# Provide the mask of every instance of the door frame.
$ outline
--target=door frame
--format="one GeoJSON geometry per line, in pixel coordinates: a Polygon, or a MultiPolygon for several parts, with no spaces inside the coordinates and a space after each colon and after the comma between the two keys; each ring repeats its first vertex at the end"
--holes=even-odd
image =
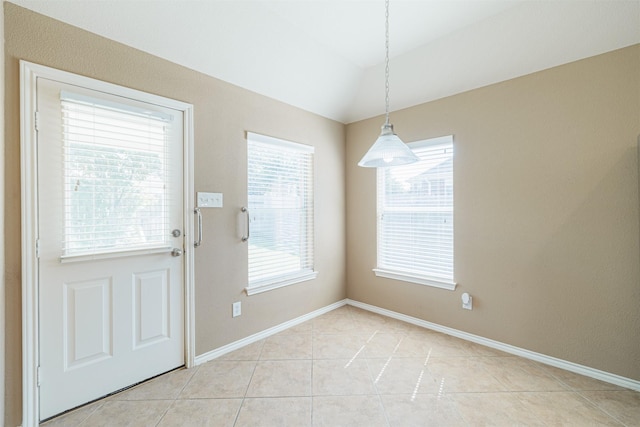
{"type": "Polygon", "coordinates": [[[194,268],[194,173],[193,168],[194,158],[193,105],[159,96],[21,60],[20,65],[20,104],[21,192],[22,278],[22,391],[23,427],[37,426],[39,422],[38,366],[39,362],[39,324],[38,317],[39,309],[38,296],[39,274],[37,250],[38,222],[38,199],[36,109],[36,86],[37,78],[45,78],[73,85],[81,86],[125,97],[139,99],[180,111],[184,114],[183,135],[183,187],[184,249],[184,337],[185,365],[189,368],[195,365],[194,268]]]}

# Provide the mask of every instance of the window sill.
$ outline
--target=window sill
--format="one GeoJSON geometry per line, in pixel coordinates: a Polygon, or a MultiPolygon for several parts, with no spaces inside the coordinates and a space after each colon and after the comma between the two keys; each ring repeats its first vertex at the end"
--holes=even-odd
{"type": "Polygon", "coordinates": [[[424,285],[448,290],[452,291],[456,289],[457,284],[452,282],[421,276],[380,269],[372,269],[376,276],[424,285]]]}
{"type": "Polygon", "coordinates": [[[158,246],[154,247],[126,249],[89,253],[70,255],[64,255],[60,257],[60,262],[65,263],[85,261],[90,261],[123,257],[168,253],[172,251],[171,246],[158,246]]]}
{"type": "Polygon", "coordinates": [[[315,279],[318,275],[318,272],[314,271],[309,271],[307,272],[303,272],[298,275],[272,279],[254,284],[245,288],[245,291],[248,296],[265,292],[287,286],[306,281],[315,279]]]}

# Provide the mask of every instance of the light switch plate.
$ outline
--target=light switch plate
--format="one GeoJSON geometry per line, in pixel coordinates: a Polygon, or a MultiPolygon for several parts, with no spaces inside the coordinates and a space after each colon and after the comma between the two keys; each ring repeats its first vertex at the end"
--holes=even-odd
{"type": "Polygon", "coordinates": [[[223,193],[197,192],[197,207],[201,208],[216,207],[223,207],[223,193]]]}

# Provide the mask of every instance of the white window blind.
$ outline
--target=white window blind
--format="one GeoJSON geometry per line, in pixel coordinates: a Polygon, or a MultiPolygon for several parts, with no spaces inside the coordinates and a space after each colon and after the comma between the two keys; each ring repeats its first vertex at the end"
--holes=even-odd
{"type": "Polygon", "coordinates": [[[376,274],[426,284],[453,284],[453,226],[453,136],[448,136],[408,144],[421,161],[408,165],[378,169],[378,195],[377,217],[378,245],[376,274]]]}
{"type": "Polygon", "coordinates": [[[248,205],[250,216],[250,235],[248,253],[248,274],[249,288],[266,286],[303,278],[312,278],[314,264],[314,222],[313,147],[247,132],[248,154],[248,205]]]}
{"type": "Polygon", "coordinates": [[[63,257],[75,256],[164,247],[169,245],[168,223],[169,219],[168,189],[165,183],[169,176],[168,135],[171,117],[163,113],[147,110],[133,105],[121,104],[62,91],[61,102],[63,145],[63,170],[65,182],[64,206],[63,257]]]}

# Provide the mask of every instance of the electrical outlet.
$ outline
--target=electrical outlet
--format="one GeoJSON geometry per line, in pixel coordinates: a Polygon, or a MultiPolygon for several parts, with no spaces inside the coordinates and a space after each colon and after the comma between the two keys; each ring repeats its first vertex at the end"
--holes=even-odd
{"type": "Polygon", "coordinates": [[[241,302],[234,302],[232,305],[232,317],[237,317],[241,315],[241,302]]]}
{"type": "Polygon", "coordinates": [[[465,292],[465,293],[462,294],[462,308],[465,309],[472,310],[472,296],[465,292]]]}

